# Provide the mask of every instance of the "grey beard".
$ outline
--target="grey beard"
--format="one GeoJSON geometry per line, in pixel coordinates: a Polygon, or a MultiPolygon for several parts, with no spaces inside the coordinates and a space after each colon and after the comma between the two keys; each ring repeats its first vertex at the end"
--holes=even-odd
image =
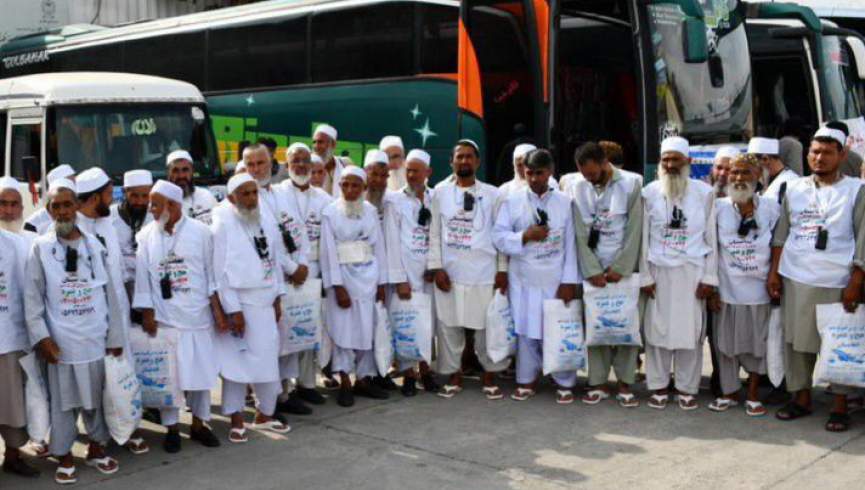
{"type": "Polygon", "coordinates": [[[54,221],[54,228],[57,235],[62,238],[65,238],[72,234],[75,229],[75,220],[69,221],[54,221]]]}
{"type": "Polygon", "coordinates": [[[669,200],[677,200],[682,198],[686,194],[690,172],[690,165],[685,165],[679,169],[679,174],[668,174],[662,165],[658,167],[658,177],[662,184],[663,193],[669,200]]]}
{"type": "Polygon", "coordinates": [[[260,211],[258,207],[248,208],[243,208],[245,207],[234,205],[235,209],[240,218],[248,224],[254,225],[258,225],[260,222],[260,211]]]}
{"type": "Polygon", "coordinates": [[[167,210],[165,210],[160,216],[157,220],[157,224],[160,230],[164,232],[170,218],[170,216],[167,210]]]}
{"type": "Polygon", "coordinates": [[[354,201],[348,201],[344,198],[340,198],[337,202],[339,209],[349,218],[356,219],[361,217],[363,212],[363,199],[358,199],[354,201]]]}
{"type": "Polygon", "coordinates": [[[726,185],[727,186],[721,185],[721,183],[716,181],[713,185],[713,190],[716,197],[725,197],[727,194],[727,190],[730,186],[730,184],[726,185]]]}
{"type": "Polygon", "coordinates": [[[6,220],[0,220],[0,229],[17,234],[21,232],[23,225],[23,219],[19,218],[17,219],[8,221],[6,220]]]}
{"type": "Polygon", "coordinates": [[[293,172],[289,166],[288,174],[291,181],[296,185],[302,187],[308,185],[311,178],[310,172],[305,175],[299,175],[293,172]]]}
{"type": "Polygon", "coordinates": [[[725,189],[727,194],[734,203],[739,204],[745,203],[751,200],[755,194],[756,184],[754,183],[748,183],[746,184],[728,184],[725,189]]]}
{"type": "Polygon", "coordinates": [[[398,190],[405,186],[407,181],[406,176],[406,167],[400,167],[399,169],[391,170],[389,175],[388,182],[388,187],[393,190],[398,190]]]}
{"type": "Polygon", "coordinates": [[[257,185],[261,188],[265,188],[270,185],[272,180],[272,176],[262,179],[256,179],[257,185]]]}

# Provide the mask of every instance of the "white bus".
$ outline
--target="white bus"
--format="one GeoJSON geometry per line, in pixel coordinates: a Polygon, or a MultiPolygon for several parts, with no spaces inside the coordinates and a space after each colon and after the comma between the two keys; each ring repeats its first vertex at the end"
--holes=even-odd
{"type": "Polygon", "coordinates": [[[10,175],[24,184],[25,216],[38,206],[48,186],[44,175],[59,164],[69,164],[78,171],[95,166],[101,167],[118,183],[127,170],[138,168],[150,169],[157,178],[165,175],[165,158],[169,152],[182,147],[193,155],[197,180],[202,184],[218,183],[220,169],[215,144],[204,98],[197,88],[189,83],[157,77],[117,73],[86,72],[31,75],[0,80],[0,150],[3,156],[2,175],[10,175]]]}

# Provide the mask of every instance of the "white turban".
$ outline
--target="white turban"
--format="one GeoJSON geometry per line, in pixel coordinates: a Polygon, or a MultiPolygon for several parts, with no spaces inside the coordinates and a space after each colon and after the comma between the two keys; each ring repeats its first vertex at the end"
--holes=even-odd
{"type": "Polygon", "coordinates": [[[676,152],[681,154],[686,157],[689,157],[689,143],[687,139],[677,136],[669,137],[663,140],[661,146],[661,154],[669,152],[676,152]]]}
{"type": "Polygon", "coordinates": [[[183,192],[180,187],[166,180],[158,180],[151,190],[151,194],[159,194],[172,201],[182,204],[183,198],[183,192]]]}
{"type": "Polygon", "coordinates": [[[286,160],[288,161],[293,153],[299,150],[303,150],[308,153],[312,154],[312,152],[308,145],[302,142],[295,142],[290,145],[286,150],[286,160]]]}
{"type": "Polygon", "coordinates": [[[407,154],[406,158],[406,162],[415,161],[419,161],[423,163],[427,166],[430,166],[431,160],[431,156],[426,151],[418,149],[413,149],[407,154]]]}
{"type": "Polygon", "coordinates": [[[228,182],[227,185],[227,190],[228,194],[233,194],[235,190],[244,184],[249,183],[256,183],[255,179],[247,173],[242,173],[234,175],[228,182]]]}
{"type": "Polygon", "coordinates": [[[352,165],[344,168],[340,176],[340,184],[347,176],[352,176],[359,177],[366,184],[367,177],[365,171],[357,166],[352,165]]]}
{"type": "Polygon", "coordinates": [[[62,164],[55,168],[50,171],[47,175],[47,181],[49,185],[53,182],[58,179],[64,178],[68,178],[75,175],[75,171],[70,165],[66,164],[62,164]]]}
{"type": "Polygon", "coordinates": [[[738,148],[731,146],[724,146],[719,148],[715,156],[715,161],[718,161],[723,158],[730,158],[730,159],[734,158],[740,154],[740,152],[738,148]]]}
{"type": "Polygon", "coordinates": [[[383,151],[391,147],[397,147],[404,151],[404,147],[402,139],[399,136],[389,135],[382,138],[379,145],[379,150],[383,151]]]}
{"type": "Polygon", "coordinates": [[[364,161],[364,168],[365,168],[379,164],[387,165],[389,161],[387,154],[381,150],[371,149],[366,154],[364,161]]]}
{"type": "Polygon", "coordinates": [[[327,124],[321,124],[314,129],[313,138],[320,133],[325,135],[329,137],[336,142],[338,133],[334,127],[327,124]]]}
{"type": "Polygon", "coordinates": [[[0,192],[7,190],[14,190],[20,193],[20,184],[16,179],[12,177],[7,176],[0,178],[0,192]]]}
{"type": "Polygon", "coordinates": [[[80,195],[89,193],[97,190],[103,187],[111,181],[108,176],[100,167],[92,167],[79,174],[76,180],[76,193],[80,195]]]}
{"type": "Polygon", "coordinates": [[[513,160],[515,163],[517,159],[525,156],[532,151],[536,150],[538,148],[534,145],[530,144],[519,144],[514,148],[513,155],[513,160]]]}
{"type": "Polygon", "coordinates": [[[748,146],[747,153],[754,155],[772,155],[776,156],[779,155],[779,141],[775,139],[760,137],[754,137],[750,139],[748,146]]]}
{"type": "Polygon", "coordinates": [[[814,135],[815,139],[819,137],[832,139],[836,141],[843,146],[846,146],[847,137],[845,135],[842,131],[824,126],[819,129],[814,135]]]}
{"type": "Polygon", "coordinates": [[[136,169],[125,172],[123,187],[125,188],[145,186],[149,186],[153,185],[153,179],[150,171],[142,169],[136,169]]]}
{"type": "Polygon", "coordinates": [[[166,158],[166,166],[171,165],[174,161],[179,160],[185,160],[191,163],[193,162],[193,159],[189,152],[184,150],[176,150],[168,154],[166,158]]]}

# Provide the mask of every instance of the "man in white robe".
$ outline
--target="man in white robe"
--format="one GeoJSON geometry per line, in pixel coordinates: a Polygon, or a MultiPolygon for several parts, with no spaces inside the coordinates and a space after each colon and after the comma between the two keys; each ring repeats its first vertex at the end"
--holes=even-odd
{"type": "Polygon", "coordinates": [[[689,142],[682,137],[669,137],[662,142],[658,178],[643,189],[644,207],[640,272],[642,290],[648,297],[644,321],[647,385],[653,392],[647,404],[654,409],[667,408],[671,363],[673,365],[679,407],[685,411],[699,408],[695,396],[698,392],[702,366],[703,342],[705,334],[705,300],[710,297],[717,285],[717,244],[713,189],[707,184],[690,177],[689,142]]]}
{"type": "Polygon", "coordinates": [[[388,158],[388,164],[389,174],[387,182],[387,189],[394,191],[399,191],[403,189],[407,182],[406,177],[406,162],[407,162],[405,150],[402,139],[398,136],[390,135],[382,138],[379,145],[379,150],[385,152],[388,158]]]}
{"type": "MultiPolygon", "coordinates": [[[[153,221],[152,215],[148,211],[149,197],[153,181],[151,172],[143,169],[136,169],[125,172],[124,176],[122,201],[111,205],[111,215],[122,255],[123,277],[124,282],[129,290],[135,279],[135,269],[137,246],[136,235],[143,227],[153,221]]],[[[134,319],[133,323],[141,323],[134,319]]]]}
{"type": "Polygon", "coordinates": [[[480,153],[478,145],[470,140],[461,140],[454,146],[451,164],[455,178],[445,180],[436,186],[431,205],[430,249],[427,268],[434,273],[436,287],[434,299],[437,311],[438,373],[450,376],[438,395],[450,399],[462,390],[461,358],[465,344],[465,329],[475,330],[474,348],[479,361],[485,371],[482,377],[483,392],[489,400],[503,399],[502,390],[495,384],[495,374],[507,368],[508,359],[495,363],[488,357],[484,332],[487,306],[492,299],[494,289],[507,292],[507,268],[498,259],[492,236],[496,209],[500,196],[499,189],[476,179],[476,172],[480,165],[480,153]]]}
{"type": "Polygon", "coordinates": [[[717,198],[723,197],[728,183],[728,177],[732,160],[741,153],[736,147],[730,146],[723,146],[717,150],[713,161],[713,165],[709,177],[710,184],[712,185],[717,198]]]}
{"type": "Polygon", "coordinates": [[[377,373],[373,348],[373,339],[376,302],[384,304],[385,286],[387,282],[385,244],[381,232],[381,227],[375,208],[364,200],[362,195],[366,181],[366,173],[358,167],[347,166],[340,177],[341,197],[323,209],[321,236],[321,264],[323,283],[326,290],[326,321],[333,344],[332,371],[340,375],[340,387],[336,403],[346,408],[354,404],[354,394],[380,400],[388,398],[388,393],[372,383],[372,377],[377,373]],[[353,390],[349,374],[355,374],[356,380],[353,390]]]}
{"type": "Polygon", "coordinates": [[[367,202],[373,205],[376,209],[380,222],[384,221],[384,213],[385,203],[399,193],[395,190],[391,190],[388,186],[389,175],[388,156],[385,152],[378,150],[370,150],[365,154],[364,165],[364,170],[366,173],[366,190],[363,196],[367,202]]]}
{"type": "MultiPolygon", "coordinates": [[[[610,163],[602,146],[591,142],[579,147],[574,154],[579,172],[568,187],[575,205],[575,229],[580,269],[584,278],[594,287],[602,288],[627,278],[636,271],[639,259],[642,219],[642,207],[641,190],[637,179],[627,177],[610,163]]],[[[629,386],[635,382],[639,346],[629,345],[587,346],[589,378],[587,393],[582,397],[583,404],[594,405],[611,396],[607,385],[610,369],[614,369],[618,384],[616,398],[622,407],[631,408],[640,405],[629,386]]]]}
{"type": "Polygon", "coordinates": [[[771,243],[773,231],[780,215],[780,205],[772,198],[755,194],[761,172],[759,161],[753,155],[739,155],[732,160],[724,198],[716,200],[719,260],[719,301],[710,301],[716,321],[712,334],[717,351],[719,379],[722,396],[718,397],[707,407],[711,410],[721,412],[739,404],[738,396],[741,389],[740,366],[749,373],[746,412],[750,416],[761,416],[767,413],[758,396],[760,375],[766,374],[766,361],[768,324],[772,306],[765,285],[771,262],[771,243]]]}
{"type": "Polygon", "coordinates": [[[329,194],[336,198],[338,198],[341,191],[339,186],[340,176],[344,168],[351,163],[335,154],[338,134],[337,130],[332,126],[325,124],[321,124],[316,127],[313,133],[313,150],[323,161],[325,172],[323,176],[322,188],[329,194]]]}
{"type": "MultiPolygon", "coordinates": [[[[570,198],[548,183],[554,171],[553,157],[547,150],[534,150],[524,164],[527,183],[526,188],[511,191],[505,198],[499,210],[493,232],[493,240],[497,249],[509,256],[508,277],[508,294],[517,335],[517,388],[510,398],[521,402],[535,395],[543,361],[543,304],[545,300],[560,299],[567,304],[576,299],[577,287],[581,280],[578,268],[574,230],[573,210],[570,198]]],[[[576,371],[550,373],[557,385],[557,404],[569,404],[574,402],[573,388],[576,384],[576,371]]]]}
{"type": "Polygon", "coordinates": [[[609,140],[600,140],[598,143],[603,149],[607,159],[624,177],[636,179],[638,183],[638,187],[642,189],[644,181],[642,174],[625,169],[625,165],[626,161],[623,147],[617,142],[609,140]]]}
{"type": "Polygon", "coordinates": [[[218,202],[211,192],[206,189],[194,185],[194,173],[193,158],[187,150],[177,150],[170,153],[166,158],[167,175],[170,182],[182,188],[184,192],[183,210],[185,215],[209,225],[212,223],[212,210],[217,206],[218,202]]]}
{"type": "MultiPolygon", "coordinates": [[[[414,293],[433,294],[432,275],[426,270],[429,250],[429,233],[431,218],[430,208],[432,195],[432,191],[426,184],[432,172],[430,167],[431,157],[426,151],[415,149],[408,152],[405,165],[407,185],[400,191],[395,193],[385,204],[384,217],[384,236],[386,240],[388,280],[400,299],[409,301],[414,293]]],[[[401,391],[407,397],[416,395],[418,374],[412,365],[406,366],[404,362],[397,358],[404,375],[401,391]]],[[[426,360],[418,362],[421,381],[425,390],[429,392],[437,392],[439,387],[426,360]]],[[[434,332],[435,318],[432,314],[430,329],[434,332]]]]}
{"type": "MultiPolygon", "coordinates": [[[[43,207],[30,215],[24,223],[23,228],[27,231],[40,235],[46,231],[53,223],[51,217],[46,208],[43,207]]],[[[75,171],[69,164],[62,164],[49,171],[46,177],[46,182],[49,187],[55,181],[61,179],[67,179],[74,182],[75,178],[75,171]]]]}
{"type": "MultiPolygon", "coordinates": [[[[205,422],[210,419],[210,391],[216,388],[218,365],[213,343],[215,317],[221,331],[228,330],[218,302],[213,264],[213,246],[211,233],[206,224],[182,215],[182,188],[161,179],[152,189],[150,211],[155,219],[138,232],[133,307],[142,312],[141,328],[150,336],[166,335],[176,340],[176,352],[178,388],[183,391],[192,413],[190,439],[198,441],[206,447],[218,447],[220,443],[205,422]]],[[[168,429],[162,446],[168,454],[181,451],[181,440],[178,423],[180,407],[160,408],[161,422],[168,429]]]]}
{"type": "MultiPolygon", "coordinates": [[[[310,185],[315,188],[324,189],[327,173],[324,162],[318,154],[312,153],[310,158],[312,167],[310,174],[310,185]]],[[[325,192],[329,195],[331,194],[325,192]]]]}
{"type": "MultiPolygon", "coordinates": [[[[536,145],[525,143],[517,145],[513,151],[513,163],[514,175],[513,179],[499,186],[500,195],[500,199],[505,199],[508,194],[514,191],[518,191],[526,188],[528,184],[526,176],[526,168],[525,164],[528,156],[531,152],[537,149],[536,145]]],[[[549,186],[558,188],[558,185],[554,176],[550,175],[549,186]]]]}
{"type": "MultiPolygon", "coordinates": [[[[816,324],[816,305],[842,302],[845,310],[852,314],[862,300],[862,291],[865,273],[865,188],[861,180],[844,176],[839,169],[845,157],[846,136],[839,130],[825,127],[818,130],[811,142],[807,160],[813,175],[789,182],[772,243],[772,265],[766,286],[771,297],[781,299],[785,346],[785,377],[788,391],[793,394],[793,399],[775,414],[780,420],[793,420],[812,413],[811,388],[813,384],[812,375],[821,341],[816,324]]],[[[826,430],[834,432],[846,431],[850,424],[846,396],[851,390],[848,386],[830,385],[831,391],[834,395],[826,430]]]]}
{"type": "Polygon", "coordinates": [[[24,305],[30,344],[47,364],[47,382],[50,400],[51,427],[50,432],[50,453],[60,461],[54,477],[58,483],[74,483],[78,479],[70,449],[78,436],[77,419],[81,415],[90,440],[86,462],[105,475],[115,473],[119,468],[117,461],[105,454],[104,445],[109,441],[109,433],[103,416],[102,399],[105,377],[105,355],[122,356],[125,338],[121,317],[128,314],[128,303],[125,310],[120,304],[118,294],[122,287],[120,278],[113,276],[107,258],[107,251],[96,237],[82,232],[77,224],[78,202],[73,184],[64,178],[52,183],[46,206],[55,223],[48,231],[36,239],[27,260],[24,305]]]}
{"type": "Polygon", "coordinates": [[[747,153],[753,155],[761,162],[762,170],[762,180],[763,188],[762,195],[775,199],[779,202],[783,199],[779,198],[790,181],[797,179],[800,176],[790,169],[786,167],[783,161],[780,157],[779,141],[771,138],[757,137],[752,137],[749,142],[747,153]]]}
{"type": "Polygon", "coordinates": [[[281,388],[278,357],[280,348],[277,324],[281,314],[280,296],[283,285],[280,260],[286,254],[277,225],[268,214],[260,211],[257,182],[249,174],[243,173],[230,178],[227,186],[229,206],[222,212],[215,215],[211,227],[214,243],[214,267],[221,306],[228,316],[229,331],[217,334],[215,344],[223,380],[222,401],[223,414],[231,417],[230,443],[245,443],[248,439],[244,426],[243,413],[248,385],[252,385],[258,402],[253,428],[268,430],[278,433],[287,433],[291,428],[273,417],[281,388]]]}

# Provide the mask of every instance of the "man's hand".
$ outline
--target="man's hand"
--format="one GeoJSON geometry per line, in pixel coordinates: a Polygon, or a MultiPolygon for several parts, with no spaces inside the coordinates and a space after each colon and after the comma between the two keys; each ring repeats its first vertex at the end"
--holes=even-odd
{"type": "Polygon", "coordinates": [[[606,286],[607,282],[604,274],[599,274],[590,277],[586,280],[593,286],[599,288],[603,288],[606,286]]]}
{"type": "Polygon", "coordinates": [[[862,303],[862,285],[851,281],[843,291],[842,296],[842,302],[845,310],[849,313],[854,313],[859,303],[862,303]]]}
{"type": "Polygon", "coordinates": [[[576,299],[577,293],[577,286],[574,284],[560,284],[557,290],[556,294],[556,298],[562,300],[567,306],[572,300],[576,299]]]}
{"type": "Polygon", "coordinates": [[[114,357],[118,357],[122,356],[123,352],[123,348],[107,348],[106,351],[106,355],[111,355],[114,357]]]}
{"type": "Polygon", "coordinates": [[[141,309],[142,315],[142,330],[150,336],[154,338],[157,334],[157,324],[155,320],[155,314],[153,309],[141,309]]]}
{"type": "Polygon", "coordinates": [[[768,276],[766,285],[767,291],[771,299],[779,300],[782,295],[782,280],[780,275],[776,272],[770,272],[768,276]]]}
{"type": "Polygon", "coordinates": [[[229,332],[231,330],[231,326],[230,322],[224,314],[220,314],[218,315],[214,315],[214,320],[217,333],[222,334],[229,332]]]}
{"type": "Polygon", "coordinates": [[[451,290],[452,285],[449,277],[446,271],[440,269],[434,272],[434,278],[436,286],[440,291],[447,292],[451,290]]]}
{"type": "Polygon", "coordinates": [[[714,313],[720,312],[722,305],[720,295],[714,292],[707,300],[707,306],[708,310],[714,313]]]}
{"type": "Polygon", "coordinates": [[[242,337],[245,332],[245,319],[242,312],[237,312],[229,314],[230,328],[231,331],[242,337]]]}
{"type": "Polygon", "coordinates": [[[650,298],[654,299],[655,297],[655,284],[652,284],[647,286],[641,287],[641,292],[646,295],[650,298]]]}
{"type": "Polygon", "coordinates": [[[281,320],[282,315],[281,304],[281,299],[278,295],[273,304],[276,322],[278,324],[281,320]]]}
{"type": "Polygon", "coordinates": [[[695,293],[697,298],[701,300],[705,300],[709,298],[714,292],[714,287],[701,283],[699,283],[695,293]]]}
{"type": "Polygon", "coordinates": [[[495,276],[494,283],[494,288],[500,291],[503,295],[507,294],[508,284],[508,276],[507,272],[497,272],[495,276]]]}
{"type": "Polygon", "coordinates": [[[432,283],[435,279],[435,275],[434,271],[430,270],[426,270],[424,273],[423,277],[425,282],[428,283],[432,283]]]}
{"type": "Polygon", "coordinates": [[[42,357],[48,364],[56,364],[59,362],[60,350],[56,343],[50,337],[46,337],[36,344],[36,350],[40,357],[42,357]]]}
{"type": "Polygon", "coordinates": [[[406,301],[410,300],[412,296],[411,291],[411,287],[408,282],[405,282],[397,284],[396,289],[397,294],[400,299],[406,301]]]}
{"type": "Polygon", "coordinates": [[[376,301],[380,303],[384,304],[386,299],[386,287],[383,285],[379,285],[377,288],[376,297],[376,301]]]}
{"type": "Polygon", "coordinates": [[[523,244],[531,242],[539,242],[544,240],[548,237],[549,233],[549,228],[545,226],[533,225],[526,229],[523,234],[522,239],[523,244]]]}
{"type": "Polygon", "coordinates": [[[337,303],[340,308],[347,309],[351,307],[352,301],[348,292],[343,286],[334,286],[333,288],[337,303]]]}
{"type": "Polygon", "coordinates": [[[288,277],[291,284],[295,286],[299,286],[303,285],[308,277],[309,270],[306,265],[299,265],[295,273],[288,277]]]}
{"type": "Polygon", "coordinates": [[[607,269],[606,273],[605,274],[606,281],[609,283],[615,283],[619,282],[622,278],[622,275],[618,273],[611,269],[607,269]]]}

